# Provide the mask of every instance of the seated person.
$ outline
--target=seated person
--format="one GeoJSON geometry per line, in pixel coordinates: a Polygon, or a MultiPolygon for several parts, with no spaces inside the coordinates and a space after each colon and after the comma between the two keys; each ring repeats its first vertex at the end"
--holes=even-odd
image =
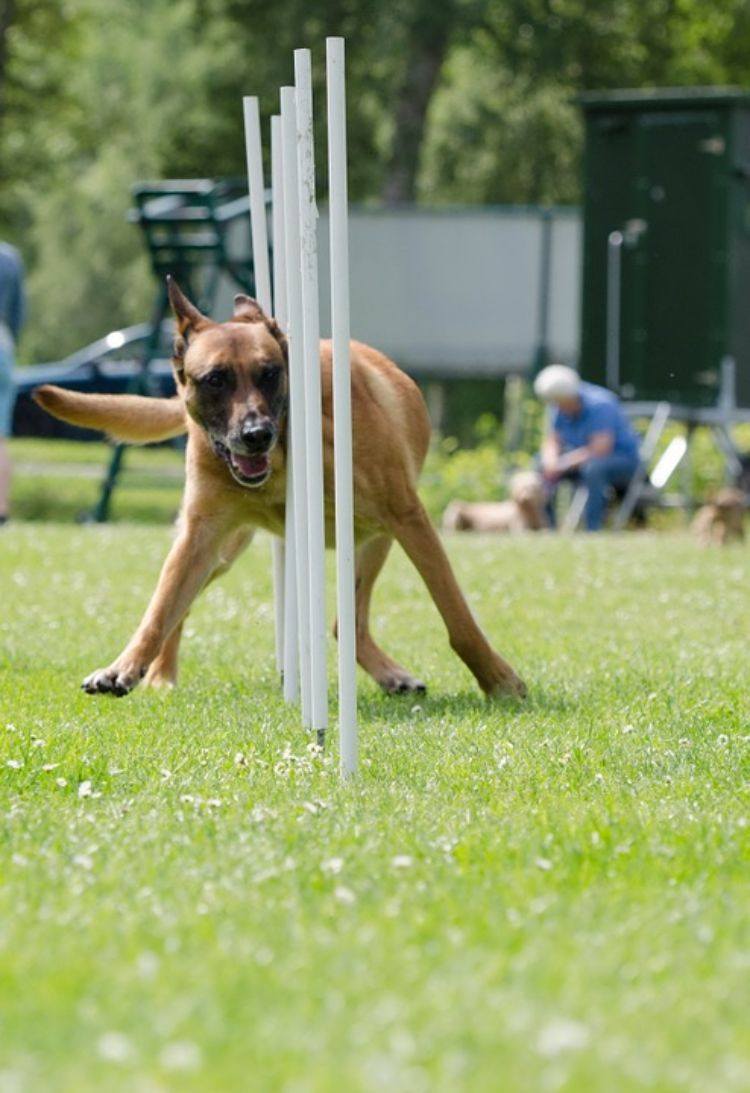
{"type": "Polygon", "coordinates": [[[533,384],[537,397],[550,405],[548,429],[541,449],[541,466],[548,493],[548,512],[550,523],[554,527],[554,503],[557,486],[562,478],[574,478],[588,489],[585,511],[585,523],[589,531],[601,530],[604,519],[607,493],[610,487],[626,487],[639,465],[639,442],[616,396],[606,389],[583,381],[572,368],[554,363],[541,370],[533,384]]]}

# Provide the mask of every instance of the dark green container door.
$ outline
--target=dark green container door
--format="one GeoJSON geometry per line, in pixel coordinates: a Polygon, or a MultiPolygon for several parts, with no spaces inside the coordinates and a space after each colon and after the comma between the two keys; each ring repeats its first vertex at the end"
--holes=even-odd
{"type": "MultiPolygon", "coordinates": [[[[624,222],[635,215],[632,165],[635,154],[635,118],[623,113],[603,113],[591,117],[588,124],[585,157],[586,186],[584,228],[584,311],[582,327],[581,368],[584,376],[596,383],[605,384],[606,362],[607,241],[611,231],[620,230],[624,222]]],[[[626,330],[632,327],[632,296],[622,299],[622,328],[626,330]]],[[[626,263],[630,256],[622,256],[626,263]]]]}
{"type": "Polygon", "coordinates": [[[721,220],[725,140],[721,117],[713,112],[669,112],[644,115],[638,119],[637,148],[638,169],[635,180],[639,227],[623,270],[623,297],[632,297],[626,310],[634,315],[631,327],[623,323],[622,380],[634,386],[640,398],[685,401],[693,405],[714,404],[718,391],[723,335],[724,287],[724,232],[721,220]]]}
{"type": "Polygon", "coordinates": [[[738,397],[742,405],[750,404],[750,234],[737,210],[745,205],[750,175],[750,97],[742,92],[717,88],[664,92],[615,92],[582,100],[586,118],[583,297],[581,372],[594,382],[606,384],[607,306],[607,239],[613,231],[622,232],[619,361],[619,391],[627,397],[704,406],[717,404],[722,361],[728,355],[736,359],[738,397]]]}

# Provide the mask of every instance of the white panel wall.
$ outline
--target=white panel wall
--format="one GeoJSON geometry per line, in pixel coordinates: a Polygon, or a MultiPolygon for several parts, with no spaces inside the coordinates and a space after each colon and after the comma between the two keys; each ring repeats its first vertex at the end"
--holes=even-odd
{"type": "MultiPolygon", "coordinates": [[[[542,217],[538,209],[486,208],[451,210],[371,210],[356,208],[351,211],[350,228],[352,335],[386,352],[410,372],[437,375],[491,375],[526,369],[534,358],[538,339],[542,217]]],[[[554,357],[574,363],[578,356],[581,228],[577,210],[557,210],[553,215],[549,339],[554,357]]],[[[323,209],[319,219],[320,276],[323,336],[329,332],[327,217],[323,209]]],[[[230,312],[229,299],[221,299],[218,315],[230,312]]]]}

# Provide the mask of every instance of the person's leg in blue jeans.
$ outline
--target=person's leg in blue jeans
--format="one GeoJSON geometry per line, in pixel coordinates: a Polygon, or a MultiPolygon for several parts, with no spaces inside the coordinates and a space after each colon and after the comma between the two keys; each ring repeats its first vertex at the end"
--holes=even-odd
{"type": "Polygon", "coordinates": [[[601,530],[604,519],[607,491],[610,486],[627,486],[639,463],[632,456],[613,454],[607,456],[592,458],[580,468],[581,480],[588,490],[588,496],[585,509],[585,519],[587,530],[592,531],[601,530]]]}

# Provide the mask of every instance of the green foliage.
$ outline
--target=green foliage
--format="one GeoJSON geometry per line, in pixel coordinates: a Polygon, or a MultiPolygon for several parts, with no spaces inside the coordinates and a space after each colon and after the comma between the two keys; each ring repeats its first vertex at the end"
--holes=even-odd
{"type": "MultiPolygon", "coordinates": [[[[429,452],[421,480],[420,493],[433,520],[438,523],[449,502],[458,498],[468,501],[500,500],[506,497],[509,478],[515,470],[533,465],[541,435],[541,422],[538,403],[530,399],[527,406],[525,448],[510,451],[505,448],[502,427],[493,415],[487,414],[479,418],[475,432],[475,441],[471,447],[462,447],[454,437],[436,438],[429,452]]],[[[697,428],[692,435],[689,458],[676,472],[668,487],[668,493],[683,493],[687,481],[693,497],[699,502],[710,498],[725,481],[725,461],[709,429],[697,428]]],[[[750,426],[742,425],[733,429],[733,439],[739,451],[750,451],[750,426]]],[[[675,423],[665,430],[654,459],[655,463],[673,438],[684,431],[684,426],[675,423]]],[[[647,422],[635,423],[641,432],[645,430],[647,422]]],[[[666,521],[661,519],[657,522],[662,526],[666,521]]]]}
{"type": "Polygon", "coordinates": [[[55,152],[49,183],[29,194],[30,239],[36,258],[29,284],[33,317],[24,344],[26,358],[58,358],[119,325],[142,321],[150,311],[153,287],[138,231],[125,220],[133,180],[164,175],[172,146],[178,145],[189,119],[200,126],[213,65],[210,56],[195,47],[192,0],[135,2],[114,6],[107,19],[102,19],[100,4],[88,1],[78,9],[79,28],[76,64],[69,72],[68,93],[75,105],[65,143],[55,152]],[[180,58],[179,80],[163,60],[172,54],[180,58]]]}
{"type": "Polygon", "coordinates": [[[374,598],[375,633],[386,649],[429,682],[427,697],[387,699],[361,679],[361,774],[348,786],[337,778],[335,729],[326,755],[318,756],[279,694],[274,662],[268,541],[261,538],[228,576],[210,587],[188,622],[181,685],[172,694],[138,692],[123,700],[91,699],[77,688],[82,675],[114,656],[133,629],[169,543],[169,529],[18,527],[0,534],[0,687],[0,802],[4,823],[0,842],[3,1028],[0,1071],[8,1089],[233,1091],[243,1089],[331,1091],[580,1090],[747,1090],[749,1069],[747,950],[749,884],[747,627],[750,560],[747,547],[702,552],[687,536],[449,540],[447,548],[482,626],[531,684],[527,704],[487,704],[448,647],[442,626],[409,562],[395,551],[374,598]]]}
{"type": "MultiPolygon", "coordinates": [[[[14,518],[20,520],[72,522],[87,518],[94,508],[112,451],[111,447],[103,443],[86,443],[18,438],[9,442],[14,468],[11,503],[14,518]]],[[[125,454],[122,473],[112,502],[112,520],[133,523],[172,524],[180,506],[183,476],[184,457],[182,453],[166,447],[128,448],[125,454]]]]}
{"type": "Polygon", "coordinates": [[[723,0],[708,7],[693,0],[659,0],[645,4],[635,0],[512,0],[503,4],[488,4],[483,18],[464,40],[457,43],[446,61],[442,81],[435,94],[425,139],[419,183],[420,199],[431,202],[565,203],[579,200],[582,127],[574,96],[585,90],[625,87],[747,83],[750,73],[747,58],[750,47],[750,10],[744,0],[723,0]]]}
{"type": "Polygon", "coordinates": [[[434,442],[427,458],[420,485],[420,493],[433,520],[437,521],[450,501],[457,498],[464,500],[497,500],[505,496],[505,475],[506,461],[500,448],[495,440],[484,440],[472,448],[460,448],[452,437],[434,442]]]}
{"type": "Polygon", "coordinates": [[[419,184],[419,197],[427,203],[472,203],[483,204],[572,202],[579,197],[579,163],[583,129],[577,108],[556,86],[524,81],[499,67],[495,60],[466,47],[456,52],[446,67],[442,85],[435,97],[425,142],[419,184]]]}
{"type": "MultiPolygon", "coordinates": [[[[581,129],[574,97],[581,90],[619,85],[747,82],[750,51],[750,14],[746,0],[655,0],[647,5],[633,0],[506,0],[456,0],[438,5],[410,0],[395,6],[382,0],[281,0],[271,5],[264,0],[6,0],[0,27],[0,234],[20,245],[30,271],[31,318],[22,347],[23,359],[55,358],[118,325],[144,319],[153,290],[137,230],[124,222],[131,183],[142,177],[237,175],[244,171],[240,96],[252,90],[260,95],[264,121],[276,110],[278,85],[292,76],[291,48],[315,44],[315,87],[320,96],[323,80],[322,38],[331,32],[348,39],[350,191],[354,201],[376,201],[385,193],[416,192],[422,202],[570,202],[578,197],[581,129]],[[425,113],[410,102],[410,87],[429,103],[425,113]],[[435,78],[422,72],[423,64],[438,66],[435,78]]],[[[317,132],[318,164],[324,174],[324,125],[317,132]]]]}

